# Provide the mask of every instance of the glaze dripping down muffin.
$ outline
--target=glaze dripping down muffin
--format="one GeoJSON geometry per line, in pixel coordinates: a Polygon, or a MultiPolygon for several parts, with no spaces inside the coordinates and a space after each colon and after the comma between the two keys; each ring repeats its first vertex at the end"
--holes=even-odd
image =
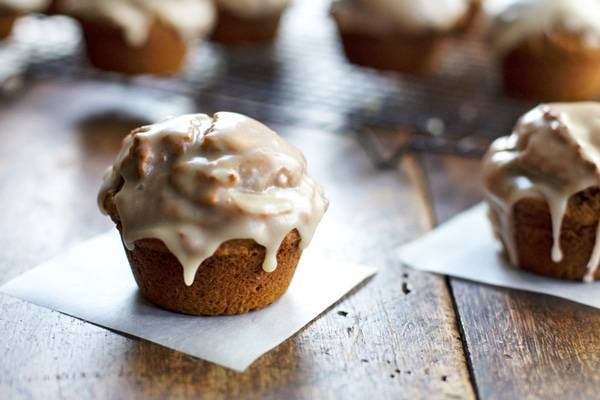
{"type": "MultiPolygon", "coordinates": [[[[305,159],[301,152],[258,121],[235,113],[220,112],[211,117],[204,114],[186,115],[135,130],[125,138],[123,147],[114,164],[108,171],[99,194],[99,204],[102,211],[110,215],[120,230],[132,264],[139,264],[145,254],[135,254],[146,247],[144,240],[159,240],[179,263],[175,284],[179,281],[177,291],[201,297],[223,285],[234,285],[236,277],[214,276],[207,281],[201,275],[219,270],[226,274],[228,269],[239,274],[239,266],[253,260],[242,273],[252,273],[248,279],[268,280],[269,275],[278,276],[282,259],[286,270],[294,269],[301,252],[310,242],[316,228],[328,206],[322,190],[307,174],[305,159]]],[[[221,310],[203,309],[203,304],[185,304],[183,312],[206,314],[247,312],[245,306],[221,310]]],[[[150,294],[151,300],[170,309],[180,310],[176,304],[161,304],[172,300],[157,299],[150,294]]],[[[137,265],[139,274],[156,266],[137,265]]],[[[217,296],[227,303],[227,294],[217,296]]],[[[285,291],[288,283],[276,289],[285,291]]],[[[193,300],[178,299],[179,303],[193,300]]],[[[260,286],[268,292],[263,282],[260,286]]],[[[245,291],[239,287],[234,292],[245,291]]],[[[144,291],[144,282],[139,286],[144,291]]]]}
{"type": "Polygon", "coordinates": [[[501,138],[494,142],[484,160],[484,184],[490,209],[490,216],[496,235],[502,242],[512,264],[540,274],[567,279],[584,279],[588,281],[600,278],[598,266],[600,262],[600,197],[600,103],[558,103],[541,105],[524,115],[519,121],[510,136],[501,138]]]}

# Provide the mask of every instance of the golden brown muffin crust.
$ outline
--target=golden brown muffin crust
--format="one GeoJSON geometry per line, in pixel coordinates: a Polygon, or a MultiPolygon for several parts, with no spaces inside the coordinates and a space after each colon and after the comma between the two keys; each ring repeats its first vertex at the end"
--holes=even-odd
{"type": "Polygon", "coordinates": [[[168,310],[195,315],[221,315],[238,314],[265,307],[275,301],[285,293],[291,281],[301,255],[300,244],[300,236],[295,229],[287,235],[282,244],[277,255],[278,266],[275,271],[268,273],[263,270],[262,265],[266,249],[252,240],[233,240],[223,243],[213,255],[202,263],[191,286],[186,286],[183,279],[182,267],[178,260],[158,239],[146,239],[137,241],[133,250],[126,250],[133,274],[143,296],[152,302],[168,310]]]}

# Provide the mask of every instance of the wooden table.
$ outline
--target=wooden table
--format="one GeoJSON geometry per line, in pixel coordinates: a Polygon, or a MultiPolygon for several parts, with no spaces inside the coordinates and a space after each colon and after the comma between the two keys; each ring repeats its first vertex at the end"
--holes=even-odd
{"type": "MultiPolygon", "coordinates": [[[[198,398],[358,398],[472,398],[495,399],[536,398],[597,398],[600,379],[600,311],[551,297],[489,287],[411,270],[400,265],[393,250],[481,199],[477,161],[434,155],[406,155],[393,170],[378,171],[357,142],[356,135],[342,135],[285,127],[276,128],[306,152],[312,170],[336,202],[339,234],[331,238],[331,249],[355,260],[378,266],[380,272],[241,374],[211,364],[132,337],[128,337],[0,294],[0,398],[198,398]]],[[[103,169],[111,162],[125,133],[137,124],[175,112],[186,112],[195,108],[182,98],[160,99],[113,84],[39,81],[0,104],[0,285],[84,239],[111,228],[111,223],[96,210],[95,197],[103,169]]]]}

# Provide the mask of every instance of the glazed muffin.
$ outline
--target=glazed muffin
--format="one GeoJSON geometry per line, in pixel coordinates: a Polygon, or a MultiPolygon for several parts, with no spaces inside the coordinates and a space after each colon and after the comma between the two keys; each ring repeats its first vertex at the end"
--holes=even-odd
{"type": "Polygon", "coordinates": [[[271,41],[276,37],[280,21],[282,15],[289,5],[290,0],[216,0],[217,14],[217,22],[212,37],[213,41],[229,45],[236,45],[265,42],[271,41]]]}
{"type": "Polygon", "coordinates": [[[595,99],[600,93],[600,3],[596,0],[519,0],[498,13],[492,26],[491,36],[500,67],[503,84],[508,93],[516,96],[545,101],[574,101],[595,99]]]}
{"type": "Polygon", "coordinates": [[[220,112],[211,117],[204,114],[186,115],[135,130],[125,138],[121,152],[106,174],[98,199],[101,210],[112,218],[121,234],[126,253],[141,294],[150,301],[166,309],[187,314],[202,315],[238,314],[267,306],[283,295],[290,283],[303,249],[308,245],[319,222],[328,206],[322,190],[307,174],[305,158],[299,151],[261,123],[239,114],[220,112]]]}
{"type": "Polygon", "coordinates": [[[475,18],[479,5],[479,1],[467,0],[423,0],[419,1],[405,0],[339,0],[332,4],[331,13],[337,24],[347,58],[354,63],[380,69],[411,73],[422,73],[430,71],[437,63],[441,51],[449,38],[460,32],[464,32],[475,18]]]}
{"type": "Polygon", "coordinates": [[[0,0],[0,39],[3,39],[7,37],[11,34],[13,26],[17,18],[21,15],[28,12],[36,12],[44,10],[48,6],[49,0],[0,0]]]}
{"type": "Polygon", "coordinates": [[[541,105],[524,115],[519,121],[510,136],[501,138],[494,142],[484,160],[484,184],[490,217],[496,236],[500,239],[511,263],[525,270],[555,278],[592,281],[600,278],[600,160],[600,103],[585,102],[581,103],[558,103],[541,105]]]}
{"type": "Polygon", "coordinates": [[[63,12],[78,19],[81,25],[85,41],[88,58],[93,65],[100,69],[130,74],[156,74],[163,75],[177,73],[184,64],[190,43],[204,37],[213,27],[215,12],[211,0],[63,0],[61,4],[63,12]]]}

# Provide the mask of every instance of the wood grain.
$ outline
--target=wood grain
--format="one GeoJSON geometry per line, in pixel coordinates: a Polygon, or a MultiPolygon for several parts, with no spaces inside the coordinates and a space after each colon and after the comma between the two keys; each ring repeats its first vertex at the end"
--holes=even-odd
{"type": "MultiPolygon", "coordinates": [[[[415,186],[415,165],[402,165],[398,171],[378,172],[353,139],[319,132],[284,129],[280,130],[305,151],[313,174],[323,183],[333,204],[329,217],[335,221],[330,243],[320,243],[334,254],[354,262],[367,262],[380,268],[379,274],[349,295],[294,336],[256,363],[242,375],[142,340],[127,337],[81,321],[1,295],[0,310],[0,398],[178,398],[189,397],[216,398],[417,398],[421,397],[474,398],[451,300],[443,277],[403,270],[394,258],[393,248],[425,231],[428,225],[420,202],[424,199],[415,186]]],[[[86,238],[110,228],[112,224],[96,210],[95,195],[103,170],[114,156],[124,133],[144,120],[160,119],[166,114],[191,111],[191,105],[184,100],[157,93],[141,93],[118,85],[83,83],[36,83],[0,109],[0,235],[3,245],[0,262],[0,284],[86,238]]]]}
{"type": "MultiPolygon", "coordinates": [[[[600,380],[600,310],[553,297],[485,286],[457,279],[450,279],[451,288],[455,299],[479,396],[483,399],[585,399],[600,398],[597,389],[600,380]]],[[[480,165],[478,161],[466,160],[445,156],[424,156],[430,182],[433,200],[439,220],[443,221],[481,199],[481,188],[479,184],[480,165]]]]}

